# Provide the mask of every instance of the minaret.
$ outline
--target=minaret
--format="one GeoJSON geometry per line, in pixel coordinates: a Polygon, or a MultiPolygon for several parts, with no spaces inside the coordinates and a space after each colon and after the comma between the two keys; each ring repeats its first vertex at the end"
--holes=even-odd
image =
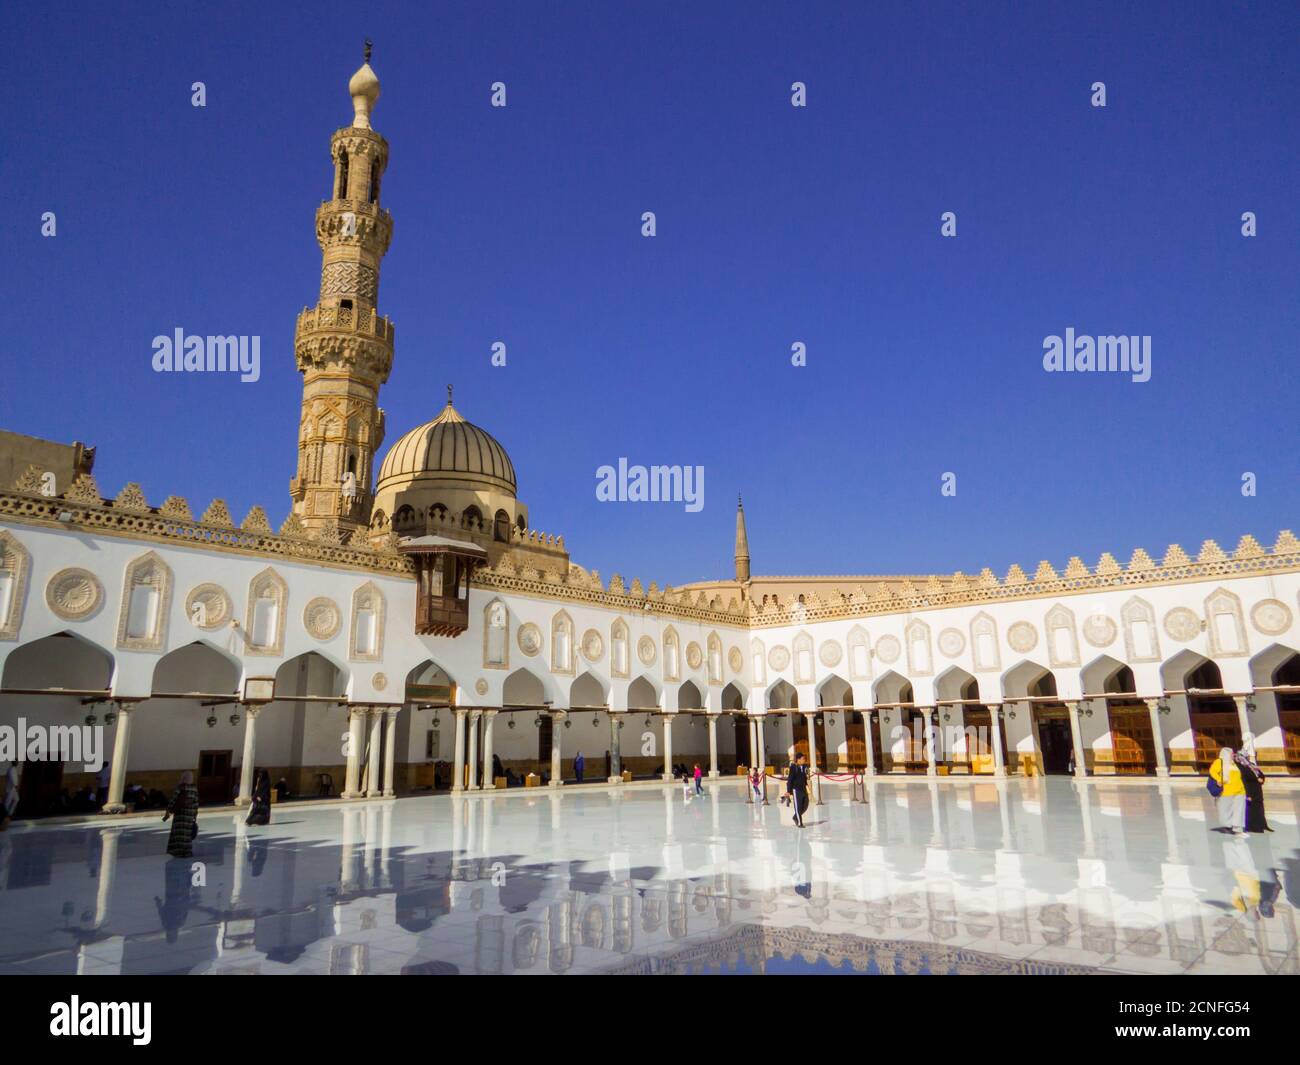
{"type": "Polygon", "coordinates": [[[380,93],[379,81],[369,64],[372,43],[365,41],[365,61],[348,83],[355,113],[352,125],[336,130],[330,141],[335,174],[331,199],[323,202],[316,212],[316,235],[323,252],[319,302],[299,315],[295,335],[295,359],[304,379],[300,426],[298,470],[290,485],[294,513],[310,528],[318,528],[335,519],[345,536],[367,528],[373,499],[374,456],[384,437],[384,413],[378,406],[378,389],[387,379],[392,365],[394,328],[388,320],[376,313],[380,263],[390,244],[392,218],[380,205],[380,184],[388,159],[388,142],[371,128],[370,117],[380,93]]]}
{"type": "Polygon", "coordinates": [[[736,581],[743,585],[748,585],[751,579],[750,570],[750,559],[743,505],[743,501],[738,496],[738,507],[736,521],[735,550],[735,569],[736,581]]]}

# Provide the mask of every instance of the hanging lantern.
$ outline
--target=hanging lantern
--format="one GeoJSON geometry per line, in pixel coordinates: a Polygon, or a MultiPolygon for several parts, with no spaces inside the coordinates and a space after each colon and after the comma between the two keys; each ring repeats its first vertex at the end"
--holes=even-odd
{"type": "Polygon", "coordinates": [[[109,710],[104,717],[104,722],[106,726],[112,726],[115,722],[118,716],[116,712],[109,710]]]}
{"type": "Polygon", "coordinates": [[[92,712],[85,717],[85,724],[89,726],[94,726],[97,722],[97,716],[92,712]]]}
{"type": "Polygon", "coordinates": [[[572,727],[572,720],[567,715],[564,722],[564,726],[566,729],[572,727]]]}
{"type": "Polygon", "coordinates": [[[238,712],[233,712],[230,717],[230,724],[237,727],[240,722],[240,716],[238,712]]]}
{"type": "Polygon", "coordinates": [[[209,728],[215,727],[217,720],[216,716],[210,713],[206,720],[206,722],[209,728]]]}
{"type": "Polygon", "coordinates": [[[511,716],[508,717],[507,723],[507,727],[512,730],[516,728],[516,722],[512,714],[511,716]]]}

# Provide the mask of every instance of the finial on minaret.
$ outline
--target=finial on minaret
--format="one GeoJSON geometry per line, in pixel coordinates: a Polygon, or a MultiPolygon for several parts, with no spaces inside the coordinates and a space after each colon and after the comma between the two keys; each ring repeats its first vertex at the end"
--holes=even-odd
{"type": "Polygon", "coordinates": [[[449,383],[447,386],[447,406],[450,407],[453,405],[452,400],[453,390],[453,386],[449,383]]]}
{"type": "Polygon", "coordinates": [[[380,86],[378,78],[369,64],[373,43],[367,38],[365,42],[363,64],[350,79],[348,90],[354,105],[355,116],[352,125],[356,128],[371,129],[369,117],[380,95],[380,86]]]}
{"type": "Polygon", "coordinates": [[[735,576],[737,581],[742,584],[748,584],[750,580],[750,560],[743,506],[743,501],[738,494],[738,506],[736,522],[735,553],[735,576]]]}
{"type": "Polygon", "coordinates": [[[368,64],[372,54],[373,43],[368,37],[364,43],[364,55],[363,62],[368,64]]]}

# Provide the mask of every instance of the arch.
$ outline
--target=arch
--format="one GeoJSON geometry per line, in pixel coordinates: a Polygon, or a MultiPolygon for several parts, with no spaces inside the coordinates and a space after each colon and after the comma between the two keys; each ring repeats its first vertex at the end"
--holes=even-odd
{"type": "MultiPolygon", "coordinates": [[[[1110,692],[1113,685],[1123,670],[1128,670],[1129,676],[1132,677],[1132,671],[1126,664],[1111,656],[1103,654],[1092,661],[1081,671],[1082,693],[1089,695],[1097,695],[1110,692]]],[[[1115,692],[1136,690],[1114,687],[1115,692]]]]}
{"type": "Polygon", "coordinates": [[[982,672],[995,672],[1001,670],[1000,649],[996,623],[992,616],[982,610],[970,622],[970,635],[972,660],[975,670],[982,672]]]}
{"type": "Polygon", "coordinates": [[[483,516],[481,510],[476,506],[471,504],[462,511],[461,518],[461,526],[472,531],[481,531],[483,526],[483,516]]]}
{"type": "Polygon", "coordinates": [[[1046,613],[1044,624],[1049,664],[1052,668],[1077,667],[1080,661],[1079,647],[1075,619],[1073,612],[1058,602],[1046,613]]]}
{"type": "Polygon", "coordinates": [[[847,652],[847,667],[851,681],[866,681],[871,679],[872,673],[869,634],[861,625],[854,625],[849,631],[846,642],[847,652]]]}
{"type": "Polygon", "coordinates": [[[1249,654],[1248,640],[1239,596],[1220,586],[1205,599],[1205,616],[1208,632],[1210,653],[1216,657],[1241,657],[1249,654]]]}
{"type": "Polygon", "coordinates": [[[50,688],[63,688],[71,690],[101,691],[110,689],[115,669],[115,661],[111,652],[90,640],[69,631],[62,631],[23,644],[13,650],[5,661],[0,687],[37,689],[50,688]]]}
{"type": "Polygon", "coordinates": [[[551,623],[551,672],[570,676],[575,672],[574,623],[567,611],[561,610],[553,616],[551,623]]]}
{"type": "Polygon", "coordinates": [[[610,628],[611,666],[611,675],[618,679],[627,679],[630,675],[631,650],[630,645],[630,631],[626,622],[621,618],[616,618],[612,623],[610,628]]]}
{"type": "Polygon", "coordinates": [[[910,680],[890,669],[878,679],[873,686],[873,703],[904,703],[912,701],[912,686],[910,680]]]}
{"type": "Polygon", "coordinates": [[[704,701],[698,687],[692,681],[687,680],[678,688],[678,709],[704,709],[704,701]]]}
{"type": "Polygon", "coordinates": [[[452,706],[456,705],[456,682],[449,672],[439,663],[432,659],[425,659],[408,671],[404,686],[404,701],[412,703],[421,703],[452,706]]]}
{"type": "Polygon", "coordinates": [[[197,640],[173,650],[162,656],[154,667],[151,684],[151,693],[198,692],[208,694],[238,694],[243,668],[240,661],[204,640],[197,640]]]}
{"type": "Polygon", "coordinates": [[[929,625],[919,618],[914,618],[905,626],[904,637],[910,674],[918,676],[930,676],[933,672],[933,660],[929,625]]]}
{"type": "Polygon", "coordinates": [[[345,700],[348,677],[348,671],[325,654],[318,651],[307,651],[285,661],[277,668],[274,685],[274,695],[277,700],[290,700],[304,696],[332,696],[341,702],[345,700]]]}
{"type": "Polygon", "coordinates": [[[286,615],[288,604],[288,590],[286,582],[273,568],[268,567],[252,578],[249,584],[244,636],[248,655],[278,657],[283,654],[286,615]]]}
{"type": "Polygon", "coordinates": [[[590,671],[585,671],[570,684],[569,701],[569,706],[588,707],[608,706],[608,686],[590,671]]]}
{"type": "Polygon", "coordinates": [[[1190,649],[1183,649],[1160,666],[1161,684],[1166,691],[1178,691],[1188,688],[1188,678],[1212,660],[1190,649]]]}
{"type": "Polygon", "coordinates": [[[1131,663],[1160,661],[1160,648],[1154,608],[1147,601],[1136,595],[1125,602],[1120,611],[1126,651],[1126,660],[1131,663]]]}
{"type": "MultiPolygon", "coordinates": [[[[968,698],[966,693],[974,685],[975,695],[970,697],[978,699],[978,682],[975,676],[958,666],[951,666],[938,676],[935,682],[935,692],[937,701],[962,700],[968,698]]],[[[974,631],[972,623],[972,636],[974,631]]]]}
{"type": "Polygon", "coordinates": [[[1048,668],[1037,662],[1026,659],[1018,663],[1002,675],[1001,682],[1003,696],[1008,699],[1026,698],[1036,695],[1055,694],[1056,688],[1055,679],[1048,668]],[[1047,686],[1052,690],[1046,691],[1047,686]]]}
{"type": "Polygon", "coordinates": [[[493,536],[495,541],[509,543],[511,534],[511,521],[508,513],[503,509],[499,509],[494,516],[493,536]]]}
{"type": "Polygon", "coordinates": [[[852,686],[848,682],[836,674],[832,673],[819,684],[816,690],[817,706],[854,706],[852,686]]]}
{"type": "Polygon", "coordinates": [[[496,669],[509,669],[509,663],[511,618],[508,606],[500,597],[495,597],[484,606],[484,625],[482,662],[485,668],[496,669]]]}
{"type": "Polygon", "coordinates": [[[509,674],[505,681],[502,691],[502,705],[513,706],[541,707],[546,701],[546,690],[544,682],[536,675],[526,668],[520,668],[509,674]]]}
{"type": "Polygon", "coordinates": [[[656,709],[660,708],[661,702],[659,692],[653,681],[643,675],[640,675],[631,682],[628,688],[627,699],[628,709],[634,711],[656,709]]]}
{"type": "Polygon", "coordinates": [[[0,640],[13,640],[18,638],[25,606],[27,584],[30,571],[30,555],[19,540],[7,530],[0,528],[0,640]]]}
{"type": "Polygon", "coordinates": [[[723,670],[723,650],[722,641],[717,631],[709,632],[706,643],[707,651],[707,671],[709,685],[721,685],[724,679],[723,670]]]}
{"type": "Polygon", "coordinates": [[[799,705],[797,692],[793,686],[783,679],[778,679],[767,690],[764,701],[767,709],[797,709],[799,705]]]}
{"type": "Polygon", "coordinates": [[[1250,677],[1254,688],[1268,687],[1278,683],[1276,676],[1279,669],[1300,652],[1290,646],[1278,643],[1273,643],[1251,658],[1249,663],[1250,677]]]}
{"type": "Polygon", "coordinates": [[[728,683],[724,688],[721,695],[721,706],[723,710],[734,711],[743,711],[745,707],[745,694],[733,683],[728,683]]]}
{"type": "Polygon", "coordinates": [[[126,567],[117,629],[116,642],[118,648],[136,650],[158,650],[165,646],[173,584],[172,571],[156,551],[151,550],[133,559],[126,567]]]}
{"type": "Polygon", "coordinates": [[[384,595],[373,581],[367,581],[354,591],[351,600],[351,618],[349,648],[349,659],[358,662],[376,662],[382,660],[385,628],[386,605],[384,595]]]}
{"type": "Polygon", "coordinates": [[[669,625],[664,630],[662,639],[663,645],[663,677],[666,682],[678,682],[681,678],[681,655],[680,638],[673,626],[669,625]]]}
{"type": "Polygon", "coordinates": [[[765,685],[767,678],[766,653],[763,641],[755,637],[751,642],[750,650],[751,654],[752,683],[757,686],[765,685]]]}
{"type": "Polygon", "coordinates": [[[814,682],[815,674],[814,641],[810,634],[805,631],[800,631],[794,638],[792,642],[793,656],[793,673],[796,684],[810,684],[814,682]]]}

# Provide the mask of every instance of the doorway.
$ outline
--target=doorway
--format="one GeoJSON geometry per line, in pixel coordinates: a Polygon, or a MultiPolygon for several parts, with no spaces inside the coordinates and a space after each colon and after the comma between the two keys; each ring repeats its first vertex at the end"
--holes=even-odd
{"type": "Polygon", "coordinates": [[[56,810],[58,797],[62,788],[64,765],[59,761],[25,761],[20,763],[19,802],[15,815],[21,818],[43,816],[56,810]]]}
{"type": "Polygon", "coordinates": [[[1108,705],[1114,770],[1117,775],[1153,775],[1156,767],[1156,753],[1149,711],[1145,705],[1108,705]]]}
{"type": "Polygon", "coordinates": [[[1069,720],[1065,708],[1059,710],[1051,709],[1036,710],[1037,724],[1043,771],[1045,775],[1069,774],[1073,750],[1073,744],[1069,720]]]}
{"type": "Polygon", "coordinates": [[[227,805],[233,801],[233,750],[206,750],[200,752],[197,785],[199,802],[227,805]]]}

